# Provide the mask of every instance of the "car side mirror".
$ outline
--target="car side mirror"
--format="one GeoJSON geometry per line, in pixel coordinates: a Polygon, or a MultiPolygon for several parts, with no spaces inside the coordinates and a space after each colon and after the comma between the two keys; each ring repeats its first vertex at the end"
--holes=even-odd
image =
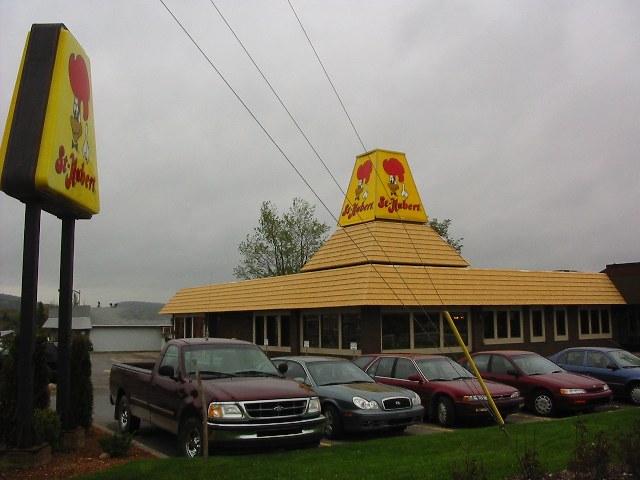
{"type": "Polygon", "coordinates": [[[611,363],[609,363],[606,368],[611,370],[614,371],[618,370],[619,369],[615,364],[611,363]]]}
{"type": "Polygon", "coordinates": [[[285,375],[287,373],[288,369],[288,364],[283,362],[284,363],[280,363],[277,367],[277,370],[283,375],[285,375]]]}
{"type": "Polygon", "coordinates": [[[518,371],[513,369],[509,370],[507,370],[507,374],[512,376],[519,377],[520,375],[518,371]]]}
{"type": "Polygon", "coordinates": [[[169,365],[161,365],[158,370],[158,374],[161,376],[168,377],[174,379],[175,379],[175,371],[173,366],[169,365]]]}
{"type": "Polygon", "coordinates": [[[408,380],[411,381],[417,382],[421,384],[423,383],[422,377],[418,374],[413,374],[408,377],[408,380]]]}

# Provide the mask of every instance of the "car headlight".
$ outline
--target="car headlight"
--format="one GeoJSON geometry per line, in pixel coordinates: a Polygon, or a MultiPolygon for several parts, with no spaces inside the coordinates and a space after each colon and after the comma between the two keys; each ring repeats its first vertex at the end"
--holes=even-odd
{"type": "Polygon", "coordinates": [[[603,391],[607,391],[611,389],[609,387],[608,384],[605,383],[603,386],[603,391]]]}
{"type": "Polygon", "coordinates": [[[208,414],[209,418],[220,419],[236,419],[243,418],[243,414],[240,408],[237,404],[231,403],[219,403],[213,402],[209,404],[208,410],[208,414]]]}
{"type": "Polygon", "coordinates": [[[485,395],[465,395],[467,396],[463,396],[463,401],[467,402],[470,401],[487,401],[487,396],[485,395]]]}
{"type": "Polygon", "coordinates": [[[412,399],[412,404],[413,406],[417,406],[422,404],[421,399],[422,398],[418,395],[417,395],[413,398],[412,399]]]}
{"type": "Polygon", "coordinates": [[[584,394],[586,393],[586,389],[574,388],[562,388],[561,390],[560,388],[560,393],[564,395],[584,394]]]}
{"type": "Polygon", "coordinates": [[[318,397],[313,397],[309,399],[309,401],[307,411],[307,413],[312,414],[316,414],[320,413],[321,408],[320,406],[320,402],[318,397]]]}
{"type": "Polygon", "coordinates": [[[515,391],[511,394],[511,398],[516,398],[521,396],[520,392],[516,390],[517,391],[515,391]]]}
{"type": "Polygon", "coordinates": [[[375,400],[369,401],[363,398],[359,397],[353,397],[353,402],[355,406],[361,409],[379,409],[379,405],[378,404],[375,400]]]}

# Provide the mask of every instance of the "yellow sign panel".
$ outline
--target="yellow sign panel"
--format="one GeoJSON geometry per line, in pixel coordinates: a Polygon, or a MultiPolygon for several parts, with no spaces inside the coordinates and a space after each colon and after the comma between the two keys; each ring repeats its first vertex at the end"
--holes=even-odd
{"type": "Polygon", "coordinates": [[[77,207],[94,214],[99,212],[99,195],[92,96],[89,59],[85,52],[68,30],[61,29],[52,79],[38,162],[35,175],[35,186],[42,194],[67,201],[77,207]]]}
{"type": "Polygon", "coordinates": [[[375,150],[358,156],[355,165],[338,223],[342,227],[377,219],[384,219],[422,223],[426,223],[428,219],[404,153],[381,150],[375,150]]]}

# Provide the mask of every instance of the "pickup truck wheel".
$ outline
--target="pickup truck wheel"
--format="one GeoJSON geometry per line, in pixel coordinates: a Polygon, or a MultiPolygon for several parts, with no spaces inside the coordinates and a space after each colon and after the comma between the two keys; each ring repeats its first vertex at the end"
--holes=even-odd
{"type": "Polygon", "coordinates": [[[325,424],[325,436],[330,439],[335,439],[340,437],[343,433],[343,427],[341,418],[337,408],[330,404],[325,407],[323,414],[324,413],[326,419],[325,424]]]}
{"type": "Polygon", "coordinates": [[[140,425],[140,418],[136,417],[131,414],[130,403],[128,396],[122,395],[118,401],[117,414],[118,426],[120,433],[124,434],[128,433],[131,434],[138,430],[140,425]]]}
{"type": "Polygon", "coordinates": [[[178,438],[180,451],[185,457],[192,458],[203,455],[203,447],[202,442],[203,438],[202,431],[202,425],[199,419],[194,417],[190,417],[183,422],[180,429],[178,438]]]}

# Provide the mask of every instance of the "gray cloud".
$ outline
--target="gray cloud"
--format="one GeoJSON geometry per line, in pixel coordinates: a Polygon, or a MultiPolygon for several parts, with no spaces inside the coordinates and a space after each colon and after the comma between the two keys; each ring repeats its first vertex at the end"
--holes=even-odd
{"type": "MultiPolygon", "coordinates": [[[[636,1],[381,1],[301,1],[292,2],[345,104],[366,149],[383,148],[405,151],[429,216],[452,219],[453,236],[464,237],[463,255],[475,267],[600,271],[608,263],[638,261],[640,179],[640,6],[636,1]]],[[[178,288],[233,280],[232,268],[238,263],[237,245],[255,227],[261,202],[268,199],[285,211],[296,196],[317,205],[318,216],[333,227],[356,156],[363,151],[286,2],[220,1],[216,3],[314,145],[341,187],[333,182],[225,26],[210,2],[166,2],[326,205],[320,203],[159,2],[0,1],[0,118],[6,118],[24,41],[32,23],[64,22],[86,51],[91,61],[102,211],[92,219],[77,222],[75,285],[87,303],[139,300],[167,301],[178,288]]],[[[21,202],[0,194],[0,291],[19,295],[24,209],[21,202]]],[[[60,221],[43,214],[39,296],[44,302],[57,300],[60,221]]]]}

